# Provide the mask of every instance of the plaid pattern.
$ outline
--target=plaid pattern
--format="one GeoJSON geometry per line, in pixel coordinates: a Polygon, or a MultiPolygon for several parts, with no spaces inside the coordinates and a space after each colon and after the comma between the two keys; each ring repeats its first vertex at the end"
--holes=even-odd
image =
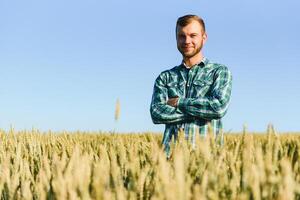
{"type": "Polygon", "coordinates": [[[208,131],[208,127],[210,126],[214,135],[220,137],[223,142],[222,123],[221,119],[225,114],[228,107],[231,93],[232,83],[232,75],[226,66],[210,62],[207,58],[203,58],[203,60],[198,64],[189,69],[185,67],[184,63],[169,70],[162,72],[158,77],[155,82],[150,111],[152,119],[155,124],[165,124],[166,126],[162,143],[163,143],[166,153],[169,154],[170,150],[170,143],[173,136],[175,142],[180,128],[183,128],[186,140],[190,138],[193,145],[195,144],[195,134],[198,133],[202,136],[205,137],[208,131]],[[177,108],[167,105],[168,98],[173,98],[179,97],[177,108]]]}

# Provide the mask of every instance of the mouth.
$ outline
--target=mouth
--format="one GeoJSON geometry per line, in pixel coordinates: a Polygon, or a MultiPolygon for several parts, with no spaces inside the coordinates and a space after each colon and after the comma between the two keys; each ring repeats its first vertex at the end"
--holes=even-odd
{"type": "Polygon", "coordinates": [[[188,51],[193,49],[193,47],[188,47],[184,46],[181,48],[185,51],[188,51]]]}

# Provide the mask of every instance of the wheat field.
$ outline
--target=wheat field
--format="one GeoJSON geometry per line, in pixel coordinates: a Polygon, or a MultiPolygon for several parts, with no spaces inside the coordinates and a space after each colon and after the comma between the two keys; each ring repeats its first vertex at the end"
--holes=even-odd
{"type": "Polygon", "coordinates": [[[172,147],[172,157],[167,160],[160,144],[162,138],[161,134],[148,133],[134,134],[116,134],[101,132],[41,132],[37,130],[23,131],[16,131],[12,129],[8,131],[0,130],[0,189],[1,199],[102,199],[106,200],[115,199],[121,200],[134,199],[165,199],[169,200],[212,199],[300,199],[300,169],[299,156],[300,136],[296,134],[277,134],[271,129],[264,134],[245,133],[235,134],[225,134],[225,142],[223,146],[219,146],[212,137],[198,138],[195,149],[181,137],[172,147]]]}

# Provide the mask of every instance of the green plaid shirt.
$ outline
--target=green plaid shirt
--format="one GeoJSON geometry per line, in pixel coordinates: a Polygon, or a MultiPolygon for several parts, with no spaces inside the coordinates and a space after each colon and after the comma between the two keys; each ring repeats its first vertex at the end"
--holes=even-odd
{"type": "Polygon", "coordinates": [[[223,142],[222,124],[221,119],[226,113],[229,103],[232,85],[232,75],[226,66],[210,62],[207,58],[203,58],[201,62],[190,69],[185,67],[184,63],[169,70],[162,72],[158,77],[155,82],[150,111],[152,119],[155,124],[165,124],[166,126],[162,143],[163,143],[166,152],[169,153],[170,146],[170,142],[173,136],[176,140],[180,127],[184,130],[186,140],[190,138],[193,145],[195,145],[195,134],[198,133],[205,137],[208,131],[210,125],[215,136],[220,136],[223,142]],[[179,97],[177,108],[167,105],[167,99],[176,97],[179,97]]]}

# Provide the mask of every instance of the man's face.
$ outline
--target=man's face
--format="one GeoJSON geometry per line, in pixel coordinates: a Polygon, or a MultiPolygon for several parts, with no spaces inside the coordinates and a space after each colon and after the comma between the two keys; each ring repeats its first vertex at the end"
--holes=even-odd
{"type": "Polygon", "coordinates": [[[204,32],[202,27],[198,21],[192,21],[192,22],[185,26],[184,27],[178,26],[176,31],[177,37],[177,47],[179,51],[180,51],[184,58],[191,58],[196,55],[200,52],[206,40],[207,36],[204,32]]]}

